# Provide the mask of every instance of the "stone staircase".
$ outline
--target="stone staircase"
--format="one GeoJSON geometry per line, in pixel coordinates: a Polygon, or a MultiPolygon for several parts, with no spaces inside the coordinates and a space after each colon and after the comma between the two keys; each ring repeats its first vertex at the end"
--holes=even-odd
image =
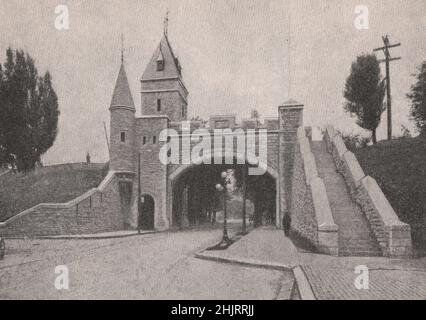
{"type": "Polygon", "coordinates": [[[318,175],[324,182],[332,213],[335,222],[339,228],[338,240],[339,242],[339,255],[344,256],[380,256],[381,252],[380,248],[367,219],[357,204],[352,200],[345,181],[342,175],[338,172],[331,154],[327,150],[325,141],[311,141],[311,149],[314,155],[318,171],[318,175]]]}

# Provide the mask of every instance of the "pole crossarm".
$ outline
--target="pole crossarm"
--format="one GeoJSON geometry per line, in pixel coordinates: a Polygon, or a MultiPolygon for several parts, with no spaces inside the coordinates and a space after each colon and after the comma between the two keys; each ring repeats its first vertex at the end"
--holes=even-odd
{"type": "Polygon", "coordinates": [[[387,48],[391,48],[400,46],[402,44],[400,43],[396,43],[398,44],[389,45],[387,46],[374,49],[372,50],[374,51],[378,51],[383,50],[387,48]]]}
{"type": "Polygon", "coordinates": [[[396,58],[392,58],[386,59],[388,60],[384,59],[379,59],[378,62],[381,63],[386,62],[387,60],[390,61],[400,60],[403,58],[399,57],[394,57],[396,58]]]}

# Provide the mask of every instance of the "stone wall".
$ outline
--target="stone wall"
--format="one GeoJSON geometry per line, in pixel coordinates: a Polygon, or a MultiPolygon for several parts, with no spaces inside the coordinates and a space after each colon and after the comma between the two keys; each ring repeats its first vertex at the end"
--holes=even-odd
{"type": "MultiPolygon", "coordinates": [[[[246,156],[244,153],[239,153],[240,150],[237,147],[237,141],[240,139],[244,139],[247,144],[247,139],[245,135],[238,135],[229,135],[222,138],[222,147],[219,153],[214,154],[215,150],[214,145],[214,137],[211,138],[211,152],[206,152],[201,155],[205,156],[211,154],[212,156],[217,155],[219,160],[220,158],[224,163],[224,157],[229,154],[236,156],[238,155],[240,158],[236,160],[234,158],[234,164],[240,164],[246,156]],[[230,141],[229,146],[225,139],[230,141]]],[[[259,157],[259,161],[264,162],[269,167],[276,171],[278,170],[279,144],[278,140],[279,138],[277,133],[268,133],[266,137],[267,148],[266,161],[263,158],[266,154],[259,154],[259,141],[265,142],[256,133],[255,140],[256,144],[255,149],[256,156],[259,157]]],[[[182,167],[187,165],[182,163],[182,160],[180,156],[180,164],[168,164],[168,174],[169,176],[182,167]]],[[[187,144],[182,142],[182,136],[179,136],[179,144],[183,150],[187,150],[187,144]]],[[[189,140],[190,151],[200,141],[189,140]]],[[[255,160],[253,157],[247,157],[248,162],[251,163],[255,160]]],[[[211,130],[206,129],[209,133],[214,134],[211,130]]],[[[214,158],[211,162],[214,164],[214,158]]]]}
{"type": "Polygon", "coordinates": [[[291,219],[290,234],[292,238],[296,238],[297,240],[301,240],[311,248],[316,248],[318,244],[317,224],[313,208],[312,196],[305,179],[305,172],[299,144],[297,144],[295,150],[295,162],[293,174],[292,196],[291,205],[291,219]]]}
{"type": "Polygon", "coordinates": [[[324,184],[318,173],[314,157],[311,151],[309,139],[306,136],[310,131],[300,126],[297,132],[297,142],[295,148],[295,156],[291,197],[291,234],[309,243],[312,247],[316,248],[319,252],[334,255],[338,255],[338,227],[334,222],[324,184]]]}
{"type": "Polygon", "coordinates": [[[24,211],[0,224],[0,235],[7,237],[22,237],[45,236],[71,234],[87,234],[118,230],[122,230],[124,227],[120,203],[119,183],[113,171],[110,171],[98,188],[94,188],[81,196],[67,203],[52,203],[40,204],[24,211]]]}
{"type": "Polygon", "coordinates": [[[365,175],[355,156],[352,152],[348,151],[341,137],[336,132],[332,126],[327,126],[324,138],[326,142],[327,148],[332,155],[339,172],[343,175],[350,191],[353,200],[358,203],[366,216],[375,235],[384,256],[395,257],[410,257],[412,254],[411,231],[409,225],[401,222],[380,188],[374,178],[365,175]]]}
{"type": "Polygon", "coordinates": [[[147,80],[141,80],[141,105],[142,115],[166,115],[173,121],[180,121],[186,119],[187,115],[187,96],[188,94],[182,82],[176,78],[177,79],[147,80]],[[161,110],[157,111],[157,99],[161,99],[161,110]],[[182,116],[182,109],[184,109],[184,116],[182,116]]]}
{"type": "MultiPolygon", "coordinates": [[[[135,130],[136,134],[136,154],[140,153],[141,161],[140,167],[141,169],[140,175],[141,195],[148,194],[154,199],[154,228],[157,230],[164,230],[169,228],[170,217],[167,216],[167,166],[161,163],[159,156],[161,147],[167,142],[160,141],[159,136],[161,131],[167,128],[169,120],[167,116],[143,116],[136,119],[136,126],[135,130]],[[146,139],[144,144],[143,136],[146,139]]],[[[137,207],[137,199],[134,199],[132,210],[134,217],[135,222],[138,216],[137,207]]],[[[134,193],[137,193],[137,180],[134,186],[134,193]]],[[[138,171],[138,164],[136,160],[136,171],[138,171]]]]}

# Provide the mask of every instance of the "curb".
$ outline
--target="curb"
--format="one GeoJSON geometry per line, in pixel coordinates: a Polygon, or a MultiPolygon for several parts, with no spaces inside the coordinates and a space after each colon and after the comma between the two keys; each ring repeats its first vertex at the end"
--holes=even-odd
{"type": "Polygon", "coordinates": [[[272,262],[266,263],[262,261],[253,259],[232,259],[221,257],[215,256],[205,255],[201,253],[197,253],[194,257],[199,259],[216,262],[223,263],[235,264],[243,266],[262,268],[273,270],[288,271],[292,271],[294,278],[294,286],[291,292],[293,292],[296,286],[301,300],[317,300],[313,291],[305,274],[300,266],[291,266],[272,262]]]}
{"type": "Polygon", "coordinates": [[[18,237],[4,237],[4,239],[17,240],[73,240],[95,240],[121,238],[146,235],[148,234],[159,233],[159,231],[145,231],[147,232],[123,234],[113,235],[96,236],[96,234],[82,235],[64,235],[52,236],[18,237]]]}
{"type": "Polygon", "coordinates": [[[233,259],[221,257],[210,255],[206,255],[199,252],[194,255],[198,259],[211,261],[224,263],[235,264],[252,267],[264,268],[267,269],[278,270],[291,271],[294,267],[277,263],[266,263],[260,260],[250,259],[233,259]]]}
{"type": "Polygon", "coordinates": [[[303,270],[299,265],[292,269],[295,280],[301,300],[317,300],[313,291],[305,274],[303,270]]]}

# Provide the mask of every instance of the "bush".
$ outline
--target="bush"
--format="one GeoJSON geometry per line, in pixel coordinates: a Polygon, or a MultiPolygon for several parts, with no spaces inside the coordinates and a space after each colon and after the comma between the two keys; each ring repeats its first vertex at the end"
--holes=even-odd
{"type": "Polygon", "coordinates": [[[342,138],[348,150],[355,152],[356,149],[367,147],[371,142],[371,138],[369,137],[365,137],[359,134],[355,134],[351,133],[350,134],[344,133],[340,131],[336,131],[342,138]]]}

